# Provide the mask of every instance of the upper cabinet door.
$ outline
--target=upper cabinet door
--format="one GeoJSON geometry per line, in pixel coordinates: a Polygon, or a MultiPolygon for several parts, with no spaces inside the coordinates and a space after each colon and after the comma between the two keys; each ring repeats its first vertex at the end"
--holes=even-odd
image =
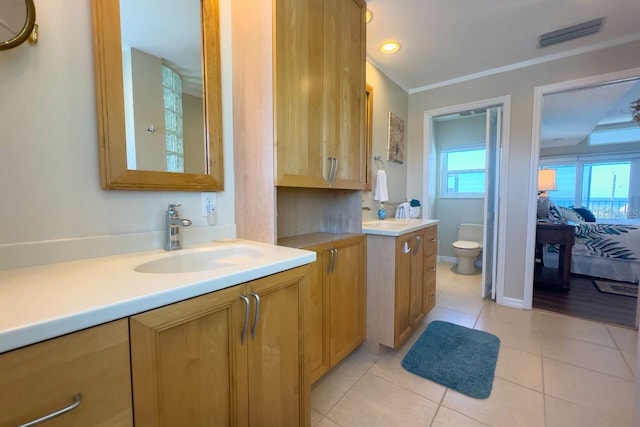
{"type": "Polygon", "coordinates": [[[275,102],[276,184],[284,186],[307,187],[327,187],[324,171],[324,150],[322,140],[323,114],[322,103],[322,0],[276,0],[275,5],[276,24],[275,35],[275,102]]]}
{"type": "Polygon", "coordinates": [[[276,184],[280,186],[326,188],[363,189],[365,180],[364,127],[365,47],[365,3],[359,0],[276,0],[275,104],[276,138],[276,184]]]}
{"type": "Polygon", "coordinates": [[[323,71],[324,138],[328,158],[335,158],[333,188],[363,189],[365,181],[365,166],[364,125],[365,105],[364,101],[365,89],[365,49],[366,37],[365,16],[366,4],[359,0],[325,0],[323,14],[323,33],[325,38],[323,48],[323,71]]]}

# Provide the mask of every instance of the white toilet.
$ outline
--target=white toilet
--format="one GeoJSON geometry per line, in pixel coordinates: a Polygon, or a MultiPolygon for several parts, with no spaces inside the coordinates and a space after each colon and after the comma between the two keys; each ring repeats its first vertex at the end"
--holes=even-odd
{"type": "Polygon", "coordinates": [[[457,270],[459,274],[475,274],[475,261],[482,250],[483,234],[483,225],[479,224],[461,223],[458,228],[458,234],[457,241],[453,242],[454,252],[458,259],[457,270]]]}

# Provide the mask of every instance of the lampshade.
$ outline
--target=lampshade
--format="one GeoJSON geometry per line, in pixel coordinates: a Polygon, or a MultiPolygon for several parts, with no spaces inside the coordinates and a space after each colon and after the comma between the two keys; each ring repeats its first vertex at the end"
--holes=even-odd
{"type": "Polygon", "coordinates": [[[540,192],[553,191],[557,190],[556,181],[556,169],[540,169],[538,173],[538,191],[540,192]]]}

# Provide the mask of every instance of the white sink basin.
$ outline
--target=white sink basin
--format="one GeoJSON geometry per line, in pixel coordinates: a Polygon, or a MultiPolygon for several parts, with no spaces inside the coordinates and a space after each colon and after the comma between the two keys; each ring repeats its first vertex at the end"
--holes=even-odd
{"type": "Polygon", "coordinates": [[[206,271],[242,265],[249,265],[254,261],[264,256],[264,252],[261,248],[245,245],[235,245],[219,248],[189,249],[168,253],[161,258],[146,262],[134,267],[135,272],[161,274],[175,274],[206,271]]]}

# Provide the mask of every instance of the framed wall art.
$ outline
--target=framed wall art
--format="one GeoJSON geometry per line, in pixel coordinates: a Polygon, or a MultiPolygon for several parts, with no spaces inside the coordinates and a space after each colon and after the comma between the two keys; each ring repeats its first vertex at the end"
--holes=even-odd
{"type": "Polygon", "coordinates": [[[404,162],[405,148],[405,124],[403,120],[392,112],[389,112],[388,131],[388,155],[387,159],[390,161],[402,164],[404,162]]]}

